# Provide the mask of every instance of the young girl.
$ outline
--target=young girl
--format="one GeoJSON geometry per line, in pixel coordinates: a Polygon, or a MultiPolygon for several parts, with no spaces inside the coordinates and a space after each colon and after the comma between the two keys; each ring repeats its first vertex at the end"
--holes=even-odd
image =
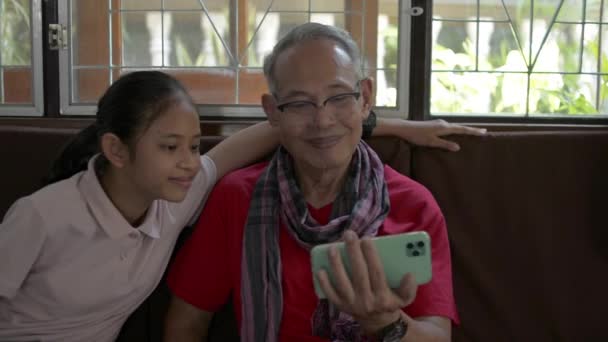
{"type": "MultiPolygon", "coordinates": [[[[29,196],[19,199],[9,210],[0,227],[0,341],[111,341],[115,339],[124,321],[153,290],[161,278],[181,229],[195,219],[215,181],[229,171],[257,160],[276,146],[278,139],[268,124],[264,122],[243,130],[226,139],[202,157],[199,153],[200,128],[198,114],[188,94],[178,81],[156,70],[129,73],[114,83],[100,99],[95,123],[81,132],[65,150],[53,167],[51,175],[51,184],[29,196]]],[[[405,120],[378,126],[380,133],[394,134],[413,141],[432,143],[444,134],[464,132],[462,126],[447,127],[443,124],[415,129],[416,135],[405,120]]]]}
{"type": "Polygon", "coordinates": [[[216,180],[229,170],[242,166],[269,152],[277,144],[270,128],[264,123],[238,133],[201,158],[199,151],[200,129],[198,114],[187,92],[176,80],[161,72],[147,71],[128,74],[114,83],[100,100],[95,124],[83,130],[65,150],[53,168],[51,179],[54,183],[27,197],[20,199],[11,207],[0,228],[0,334],[0,340],[110,341],[116,337],[124,321],[153,290],[161,278],[180,230],[196,216],[202,201],[216,180]]]}

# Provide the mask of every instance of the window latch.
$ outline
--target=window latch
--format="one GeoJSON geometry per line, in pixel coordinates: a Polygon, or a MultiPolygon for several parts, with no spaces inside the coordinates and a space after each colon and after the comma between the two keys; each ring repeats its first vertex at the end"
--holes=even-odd
{"type": "Polygon", "coordinates": [[[424,13],[424,9],[422,7],[418,6],[414,6],[406,10],[406,13],[410,15],[411,16],[420,16],[424,13]]]}
{"type": "Polygon", "coordinates": [[[67,29],[64,25],[58,24],[49,24],[48,37],[49,48],[52,50],[67,50],[68,46],[68,38],[67,29]]]}

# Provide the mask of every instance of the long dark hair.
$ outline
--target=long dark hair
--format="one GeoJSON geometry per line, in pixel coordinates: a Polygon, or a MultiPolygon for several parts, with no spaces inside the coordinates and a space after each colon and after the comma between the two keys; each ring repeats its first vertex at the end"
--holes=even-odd
{"type": "Polygon", "coordinates": [[[152,122],[172,104],[181,100],[185,100],[192,104],[192,100],[183,86],[174,78],[162,72],[156,71],[137,71],[125,75],[120,78],[109,87],[99,101],[96,116],[96,120],[93,124],[79,132],[63,150],[60,155],[54,162],[46,181],[47,185],[67,178],[87,168],[88,162],[93,155],[100,152],[99,140],[104,133],[112,133],[119,137],[121,141],[133,147],[137,136],[147,129],[152,122]]]}

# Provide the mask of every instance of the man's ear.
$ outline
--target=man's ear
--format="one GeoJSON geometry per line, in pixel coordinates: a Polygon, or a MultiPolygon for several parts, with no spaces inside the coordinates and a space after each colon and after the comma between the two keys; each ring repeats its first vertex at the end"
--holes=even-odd
{"type": "Polygon", "coordinates": [[[363,101],[363,106],[364,116],[366,119],[374,103],[374,81],[372,77],[368,77],[361,80],[359,86],[360,87],[361,97],[363,101]]]}
{"type": "Polygon", "coordinates": [[[118,168],[123,168],[126,164],[130,158],[130,154],[129,147],[121,141],[119,137],[112,133],[104,133],[101,138],[101,151],[107,160],[114,166],[118,168]]]}
{"type": "Polygon", "coordinates": [[[279,120],[279,116],[281,113],[276,106],[277,105],[276,100],[274,96],[270,94],[263,94],[261,98],[262,106],[270,124],[274,127],[278,126],[279,120]]]}

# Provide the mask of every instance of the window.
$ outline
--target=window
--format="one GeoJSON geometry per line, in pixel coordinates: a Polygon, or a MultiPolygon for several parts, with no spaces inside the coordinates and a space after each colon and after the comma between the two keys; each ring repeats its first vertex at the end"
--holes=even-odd
{"type": "Polygon", "coordinates": [[[431,115],[466,115],[535,117],[556,118],[560,117],[595,118],[608,116],[608,1],[600,0],[434,0],[433,5],[431,100],[430,109],[431,115]]]}
{"type": "Polygon", "coordinates": [[[0,0],[0,114],[41,115],[43,98],[42,89],[42,72],[41,27],[40,16],[35,14],[41,13],[40,1],[18,0],[0,0]]]}
{"type": "Polygon", "coordinates": [[[262,70],[263,58],[289,29],[304,22],[320,22],[341,27],[350,32],[358,43],[376,85],[375,106],[380,115],[416,119],[439,117],[461,121],[524,122],[604,124],[608,121],[608,0],[215,0],[0,0],[0,115],[86,116],[94,114],[99,97],[112,82],[125,73],[145,69],[157,69],[173,74],[189,89],[202,116],[212,119],[241,118],[263,118],[259,96],[267,90],[262,70]],[[57,50],[47,50],[48,24],[61,24],[68,36],[61,36],[65,44],[57,50]]]}
{"type": "Polygon", "coordinates": [[[303,1],[281,0],[133,0],[80,1],[59,1],[59,20],[67,25],[70,38],[69,49],[60,52],[61,108],[63,114],[94,114],[96,101],[111,82],[125,72],[144,69],[160,69],[175,75],[189,90],[203,115],[216,116],[261,116],[260,95],[267,90],[262,70],[263,58],[289,29],[299,24],[311,21],[334,25],[348,30],[359,44],[368,66],[368,72],[377,81],[376,103],[384,112],[394,114],[407,108],[407,72],[407,64],[397,61],[400,54],[400,35],[408,35],[404,28],[408,26],[399,15],[399,0],[311,0],[303,1]]]}

